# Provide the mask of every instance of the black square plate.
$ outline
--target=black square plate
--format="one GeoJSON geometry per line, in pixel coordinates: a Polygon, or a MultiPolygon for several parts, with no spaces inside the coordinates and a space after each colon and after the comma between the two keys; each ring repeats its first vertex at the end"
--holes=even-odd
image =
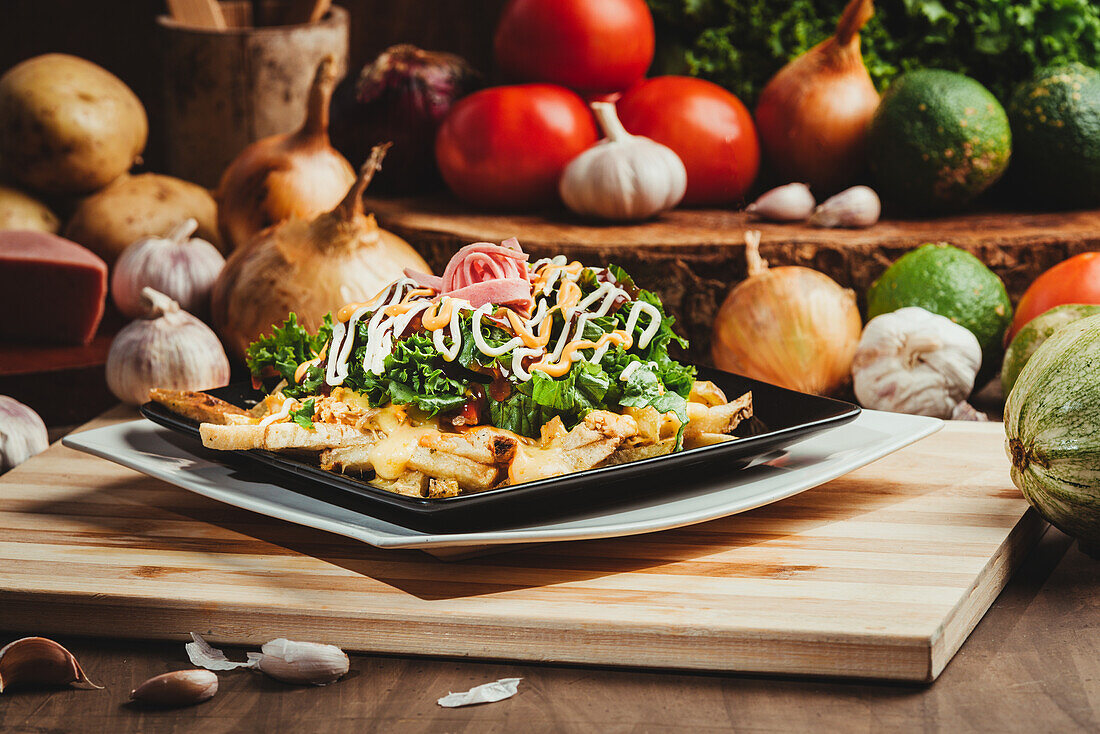
{"type": "MultiPolygon", "coordinates": [[[[700,478],[741,469],[759,456],[778,451],[811,435],[850,422],[858,416],[861,408],[848,402],[800,393],[738,375],[707,368],[698,368],[698,378],[715,382],[732,399],[750,390],[753,394],[754,418],[741,424],[736,432],[741,439],[629,463],[599,468],[473,494],[431,499],[399,495],[371,485],[369,479],[329,472],[298,456],[259,450],[214,453],[229,463],[247,463],[276,473],[275,482],[304,493],[408,526],[455,529],[541,521],[564,510],[606,504],[700,478]]],[[[198,440],[198,423],[175,414],[160,404],[151,402],[141,406],[141,413],[151,421],[198,440]]],[[[241,407],[250,407],[263,396],[246,381],[206,392],[241,407]]]]}

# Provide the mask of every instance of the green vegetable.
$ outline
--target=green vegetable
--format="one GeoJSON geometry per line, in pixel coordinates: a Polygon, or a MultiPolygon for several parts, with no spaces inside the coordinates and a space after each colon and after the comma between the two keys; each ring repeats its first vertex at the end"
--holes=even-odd
{"type": "Polygon", "coordinates": [[[312,418],[315,411],[315,399],[311,398],[305,402],[300,409],[290,411],[291,420],[304,428],[313,429],[314,424],[312,418]]]}
{"type": "Polygon", "coordinates": [[[1100,378],[1100,319],[1099,315],[1078,320],[1059,329],[1038,348],[1023,368],[1006,404],[1005,427],[1014,483],[1042,516],[1064,532],[1079,539],[1083,550],[1100,557],[1100,378]]]}
{"type": "Polygon", "coordinates": [[[998,180],[1007,168],[1012,149],[1012,139],[1007,116],[995,97],[977,82],[959,74],[936,69],[926,69],[908,73],[897,79],[883,96],[868,128],[867,137],[868,162],[880,195],[891,205],[908,212],[935,213],[957,209],[967,204],[998,180]]]}
{"type": "MultiPolygon", "coordinates": [[[[558,416],[569,429],[594,410],[603,409],[619,412],[624,408],[654,406],[659,412],[674,412],[682,423],[676,445],[680,447],[687,418],[687,399],[695,379],[695,368],[673,360],[668,353],[670,343],[687,344],[673,329],[674,319],[665,314],[658,295],[638,288],[627,273],[614,265],[607,272],[628,294],[657,308],[661,325],[644,349],[633,346],[629,351],[615,345],[606,350],[598,363],[591,362],[595,349],[580,350],[583,359],[575,361],[567,373],[556,379],[537,369],[526,382],[510,377],[507,397],[497,401],[485,387],[496,373],[512,374],[512,351],[497,357],[487,356],[474,346],[472,313],[464,312],[458,321],[462,344],[454,361],[447,363],[427,332],[417,332],[396,341],[379,374],[364,368],[370,313],[358,323],[343,386],[366,396],[373,407],[391,403],[414,406],[428,415],[458,411],[484,398],[491,424],[530,437],[538,437],[544,424],[558,416]],[[639,363],[625,381],[618,379],[631,363],[639,363]]],[[[255,377],[272,371],[288,381],[282,392],[290,397],[302,398],[320,393],[324,385],[324,369],[319,365],[310,366],[299,384],[293,380],[299,364],[315,358],[332,336],[332,316],[328,316],[318,336],[309,335],[292,314],[280,328],[250,346],[248,364],[255,377]]],[[[595,341],[608,332],[624,329],[630,309],[628,303],[618,311],[588,320],[583,337],[595,341]]],[[[489,346],[500,347],[512,339],[509,333],[483,320],[481,333],[489,346]]],[[[586,270],[577,284],[586,295],[600,286],[595,274],[586,270]]],[[[559,311],[555,314],[549,343],[556,344],[566,324],[559,311]]],[[[312,401],[291,416],[298,423],[312,426],[312,401]]],[[[634,343],[651,322],[643,314],[634,328],[634,343]]]]}
{"type": "Polygon", "coordinates": [[[970,330],[976,336],[983,350],[983,366],[975,384],[978,388],[999,369],[1003,335],[1012,319],[1012,307],[1002,281],[978,259],[969,253],[945,243],[927,244],[905,254],[887,269],[868,291],[868,319],[909,306],[917,306],[946,317],[970,330]]]}
{"type": "MultiPolygon", "coordinates": [[[[1077,61],[1100,67],[1100,5],[1091,0],[876,0],[876,14],[861,32],[864,60],[877,86],[882,90],[899,73],[923,67],[934,67],[960,72],[976,78],[1002,99],[1006,99],[1015,84],[1043,66],[1077,61]]],[[[659,46],[655,73],[686,73],[707,78],[728,88],[750,105],[771,76],[786,63],[831,35],[847,0],[648,0],[657,24],[659,46]]]]}
{"type": "Polygon", "coordinates": [[[1090,207],[1100,204],[1100,71],[1078,64],[1040,70],[1034,78],[1018,87],[1009,106],[1015,148],[1013,165],[1032,198],[1066,208],[1077,206],[1090,207]]]}
{"type": "Polygon", "coordinates": [[[1038,348],[1042,344],[1058,329],[1082,318],[1100,313],[1100,306],[1081,304],[1067,304],[1050,309],[1030,321],[1016,334],[1006,352],[1001,373],[1002,390],[1005,397],[1011,392],[1024,366],[1038,348]]]}
{"type": "Polygon", "coordinates": [[[298,323],[296,314],[291,313],[281,327],[275,326],[271,335],[250,344],[247,351],[246,362],[251,374],[257,377],[264,377],[269,371],[286,380],[288,387],[282,390],[287,397],[299,398],[317,392],[323,381],[323,373],[317,366],[310,367],[299,386],[294,377],[299,364],[316,358],[325,344],[331,339],[333,324],[331,315],[326,315],[318,334],[312,335],[298,323]]]}

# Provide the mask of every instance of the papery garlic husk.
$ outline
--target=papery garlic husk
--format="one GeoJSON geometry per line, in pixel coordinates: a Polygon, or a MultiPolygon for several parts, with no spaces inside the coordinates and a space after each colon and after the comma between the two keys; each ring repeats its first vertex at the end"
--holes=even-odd
{"type": "Polygon", "coordinates": [[[849,382],[851,368],[862,325],[855,294],[818,271],[799,266],[769,267],[759,254],[760,231],[746,232],[746,255],[748,262],[748,278],[736,286],[726,298],[715,320],[712,342],[712,358],[718,368],[802,392],[824,395],[841,393],[849,382]]]}
{"type": "Polygon", "coordinates": [[[0,395],[0,473],[5,472],[48,448],[49,443],[47,428],[39,415],[28,406],[10,397],[0,395]]]}
{"type": "Polygon", "coordinates": [[[198,704],[211,698],[218,692],[218,679],[216,674],[207,670],[193,669],[169,672],[150,678],[131,691],[130,696],[131,700],[162,707],[177,707],[198,704]]]}
{"type": "Polygon", "coordinates": [[[606,102],[594,102],[592,107],[606,138],[573,159],[565,168],[559,182],[559,192],[564,203],[570,210],[579,215],[619,221],[647,219],[675,207],[683,198],[687,184],[686,168],[677,154],[668,147],[648,138],[628,133],[618,119],[614,105],[606,102]]]}
{"type": "Polygon", "coordinates": [[[982,357],[979,342],[972,332],[947,318],[918,307],[907,307],[874,317],[865,327],[852,366],[854,392],[860,404],[867,408],[948,419],[972,391],[982,357]]]}
{"type": "Polygon", "coordinates": [[[760,219],[775,222],[789,222],[804,221],[813,214],[816,203],[813,195],[808,186],[802,183],[791,183],[773,189],[762,195],[746,208],[746,212],[760,219]]]}
{"type": "Polygon", "coordinates": [[[881,202],[876,192],[868,186],[859,185],[848,189],[831,197],[816,208],[809,220],[811,225],[826,228],[864,228],[872,226],[878,222],[881,214],[881,202]]]}
{"type": "Polygon", "coordinates": [[[116,335],[108,354],[106,366],[106,379],[111,392],[123,402],[136,405],[146,402],[152,388],[198,391],[228,385],[230,368],[227,356],[216,334],[197,318],[180,309],[176,302],[148,286],[142,292],[147,304],[146,316],[129,324],[116,335]]]}
{"type": "Polygon", "coordinates": [[[28,637],[11,642],[0,650],[0,694],[10,687],[61,686],[96,689],[102,688],[89,680],[73,655],[65,648],[52,640],[40,637],[28,637]]]}
{"type": "Polygon", "coordinates": [[[775,171],[784,179],[804,181],[820,194],[832,193],[849,184],[864,169],[867,127],[879,103],[879,96],[862,59],[859,32],[874,13],[872,0],[850,0],[840,18],[834,35],[788,63],[772,78],[761,92],[755,113],[756,127],[768,160],[775,171]]]}
{"type": "Polygon", "coordinates": [[[964,401],[957,404],[952,411],[950,419],[956,421],[989,422],[990,419],[988,415],[978,410],[968,402],[964,401]]]}
{"type": "Polygon", "coordinates": [[[406,268],[430,273],[429,266],[405,240],[379,227],[373,215],[365,214],[362,198],[389,145],[379,145],[365,163],[356,182],[336,208],[309,221],[294,218],[262,233],[250,246],[234,252],[216,281],[212,296],[212,320],[234,356],[243,360],[249,344],[272,330],[272,325],[282,323],[292,311],[297,314],[299,324],[314,333],[326,314],[333,313],[349,302],[365,301],[402,275],[406,268]]]}
{"type": "Polygon", "coordinates": [[[257,661],[256,667],[266,674],[280,681],[296,684],[325,685],[334,682],[347,673],[350,667],[350,662],[346,653],[336,646],[319,643],[291,641],[283,638],[279,638],[262,645],[262,654],[248,653],[249,659],[257,661]]]}
{"type": "Polygon", "coordinates": [[[249,243],[261,230],[292,217],[311,218],[329,210],[338,203],[355,180],[355,172],[347,160],[331,146],[328,133],[330,100],[340,72],[334,56],[328,55],[319,65],[311,88],[305,120],[299,131],[264,138],[249,145],[232,161],[223,173],[215,197],[218,204],[218,224],[223,239],[230,248],[239,248],[249,243]]]}
{"type": "Polygon", "coordinates": [[[191,218],[184,221],[163,237],[144,238],[133,243],[124,251],[114,266],[111,282],[111,295],[118,309],[128,318],[137,318],[143,314],[146,307],[141,294],[142,289],[148,286],[172,298],[186,311],[201,319],[209,318],[210,294],[214,283],[226,260],[212,243],[191,236],[198,227],[196,219],[191,218]]]}

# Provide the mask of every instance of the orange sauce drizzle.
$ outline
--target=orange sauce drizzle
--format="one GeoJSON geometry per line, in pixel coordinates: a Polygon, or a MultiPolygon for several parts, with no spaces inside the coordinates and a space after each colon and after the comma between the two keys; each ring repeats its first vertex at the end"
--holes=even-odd
{"type": "Polygon", "coordinates": [[[505,314],[512,328],[513,334],[521,338],[527,348],[545,347],[548,343],[551,335],[552,313],[547,314],[539,325],[537,337],[533,331],[528,330],[523,319],[511,309],[505,309],[505,314]]]}
{"type": "Polygon", "coordinates": [[[327,342],[322,348],[320,352],[316,358],[309,360],[298,365],[295,372],[294,377],[295,383],[300,383],[305,375],[312,366],[321,364],[326,355],[329,344],[327,342]]]}
{"type": "Polygon", "coordinates": [[[422,314],[421,321],[424,328],[429,331],[434,331],[440,329],[449,324],[452,314],[454,306],[454,300],[448,297],[444,297],[430,307],[422,314]]]}
{"type": "Polygon", "coordinates": [[[566,346],[558,362],[551,362],[549,354],[538,362],[530,366],[529,371],[539,370],[552,377],[560,377],[567,373],[571,367],[576,352],[583,349],[597,349],[610,341],[628,350],[632,344],[632,337],[623,330],[617,330],[600,337],[598,341],[582,340],[573,341],[566,346]]]}

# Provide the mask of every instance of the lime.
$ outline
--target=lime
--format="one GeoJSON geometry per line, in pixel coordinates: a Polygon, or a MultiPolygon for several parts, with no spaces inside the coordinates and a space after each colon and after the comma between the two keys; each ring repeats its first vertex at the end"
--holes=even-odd
{"type": "Polygon", "coordinates": [[[981,385],[999,369],[1003,336],[1012,319],[1012,307],[1002,280],[972,254],[946,243],[923,245],[907,253],[890,266],[868,291],[868,319],[909,306],[917,306],[946,317],[970,330],[977,338],[983,350],[983,364],[976,387],[981,385]]]}

